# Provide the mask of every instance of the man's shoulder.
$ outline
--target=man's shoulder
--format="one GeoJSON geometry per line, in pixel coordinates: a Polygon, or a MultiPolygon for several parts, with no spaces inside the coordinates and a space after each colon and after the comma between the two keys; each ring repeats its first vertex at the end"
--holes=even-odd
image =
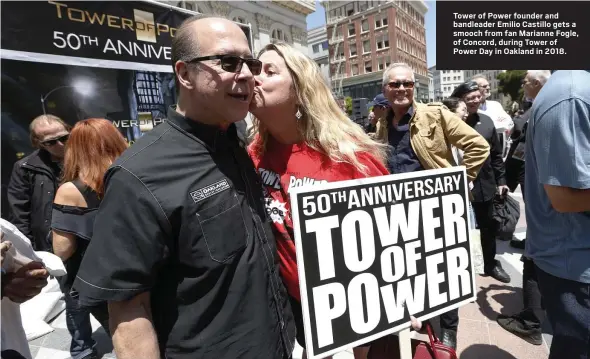
{"type": "Polygon", "coordinates": [[[170,145],[169,141],[166,139],[165,134],[169,131],[171,127],[167,122],[163,122],[150,131],[145,133],[124,151],[114,162],[112,167],[125,167],[128,171],[139,170],[147,166],[153,166],[155,161],[152,161],[154,153],[162,149],[162,148],[170,145]]]}
{"type": "Polygon", "coordinates": [[[563,102],[576,99],[584,102],[590,105],[590,88],[588,84],[590,81],[590,72],[583,70],[565,70],[555,72],[543,87],[535,100],[534,107],[534,117],[542,116],[547,111],[551,109],[555,109],[557,105],[563,102]]]}
{"type": "Polygon", "coordinates": [[[493,127],[494,129],[495,127],[494,122],[490,116],[484,113],[478,112],[477,114],[479,117],[480,122],[484,125],[493,127]]]}
{"type": "Polygon", "coordinates": [[[21,168],[25,169],[27,168],[23,167],[25,165],[32,162],[35,163],[42,162],[42,160],[39,153],[40,152],[39,148],[28,155],[15,162],[15,168],[21,168]]]}
{"type": "Polygon", "coordinates": [[[443,103],[437,102],[434,102],[426,104],[418,103],[414,103],[413,107],[416,114],[420,116],[436,116],[440,117],[440,116],[444,110],[449,111],[447,107],[443,103]]]}
{"type": "Polygon", "coordinates": [[[504,111],[504,108],[500,102],[493,100],[486,100],[486,102],[487,106],[492,108],[495,109],[500,109],[504,111]]]}

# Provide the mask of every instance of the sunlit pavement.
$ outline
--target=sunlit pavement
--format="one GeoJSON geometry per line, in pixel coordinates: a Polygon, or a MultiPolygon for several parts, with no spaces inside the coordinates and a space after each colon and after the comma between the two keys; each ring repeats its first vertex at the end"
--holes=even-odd
{"type": "MultiPolygon", "coordinates": [[[[511,247],[507,241],[498,241],[497,246],[498,259],[502,262],[503,268],[510,274],[512,281],[508,284],[503,284],[489,277],[478,276],[476,280],[478,293],[476,302],[468,304],[460,309],[460,320],[458,334],[458,353],[460,359],[546,359],[548,355],[548,347],[552,339],[547,329],[544,335],[544,344],[540,346],[534,346],[500,328],[496,321],[497,314],[513,314],[522,309],[522,263],[520,259],[522,251],[511,247]]],[[[64,311],[55,320],[50,323],[55,329],[52,333],[48,334],[29,343],[34,359],[65,359],[70,358],[69,353],[70,337],[66,327],[64,311]]],[[[93,319],[94,337],[98,344],[97,349],[104,359],[115,358],[109,338],[97,322],[93,319]]],[[[526,225],[521,190],[511,195],[521,203],[521,216],[517,228],[517,236],[525,235],[526,225]]],[[[350,359],[354,358],[351,350],[334,355],[335,359],[350,359]]],[[[302,348],[297,346],[294,353],[294,359],[301,358],[302,348]]]]}

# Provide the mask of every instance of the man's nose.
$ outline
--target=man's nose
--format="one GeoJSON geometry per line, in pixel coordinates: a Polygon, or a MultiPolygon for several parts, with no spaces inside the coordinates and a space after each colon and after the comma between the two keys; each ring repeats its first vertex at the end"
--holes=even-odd
{"type": "Polygon", "coordinates": [[[249,79],[253,77],[253,73],[252,72],[246,63],[243,63],[240,71],[238,74],[239,78],[244,79],[249,79]]]}

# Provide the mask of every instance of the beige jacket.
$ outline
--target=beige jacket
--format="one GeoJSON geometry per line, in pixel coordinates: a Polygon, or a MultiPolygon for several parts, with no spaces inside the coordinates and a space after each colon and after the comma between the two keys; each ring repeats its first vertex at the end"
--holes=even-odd
{"type": "MultiPolygon", "coordinates": [[[[447,109],[442,103],[423,104],[414,102],[414,113],[409,123],[410,141],[412,147],[424,169],[435,169],[452,167],[457,165],[451,148],[454,146],[464,151],[463,160],[469,182],[473,182],[477,176],[480,169],[490,153],[490,147],[487,141],[475,130],[463,121],[455,114],[447,109]]],[[[383,143],[388,143],[388,121],[382,117],[377,124],[374,139],[383,143]]]]}

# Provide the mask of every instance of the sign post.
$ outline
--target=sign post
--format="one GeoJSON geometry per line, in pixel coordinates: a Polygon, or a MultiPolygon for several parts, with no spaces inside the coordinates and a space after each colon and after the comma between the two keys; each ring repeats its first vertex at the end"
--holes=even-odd
{"type": "Polygon", "coordinates": [[[469,236],[470,220],[468,209],[468,185],[464,166],[453,168],[321,184],[293,189],[291,197],[308,358],[322,358],[410,327],[410,314],[423,321],[475,300],[475,281],[469,236]]]}

